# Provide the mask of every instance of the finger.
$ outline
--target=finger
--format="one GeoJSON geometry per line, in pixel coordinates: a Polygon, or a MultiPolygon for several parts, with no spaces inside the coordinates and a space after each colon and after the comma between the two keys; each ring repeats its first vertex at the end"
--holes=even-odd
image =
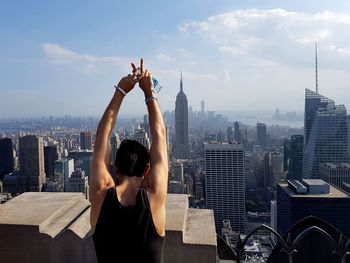
{"type": "Polygon", "coordinates": [[[139,79],[137,78],[133,79],[132,80],[134,86],[137,82],[138,84],[139,79]]]}
{"type": "Polygon", "coordinates": [[[144,62],[142,57],[140,63],[141,75],[143,72],[144,66],[144,62]]]}
{"type": "Polygon", "coordinates": [[[144,74],[140,74],[136,76],[136,78],[138,81],[142,79],[144,76],[144,74]]]}
{"type": "Polygon", "coordinates": [[[133,68],[132,73],[134,73],[134,75],[137,71],[137,70],[136,66],[132,63],[131,62],[132,70],[133,68]]]}

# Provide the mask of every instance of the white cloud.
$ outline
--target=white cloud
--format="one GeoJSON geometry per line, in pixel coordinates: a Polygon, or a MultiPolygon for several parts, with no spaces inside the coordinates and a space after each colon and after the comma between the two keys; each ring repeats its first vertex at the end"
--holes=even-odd
{"type": "Polygon", "coordinates": [[[225,78],[228,82],[229,81],[231,80],[230,74],[228,70],[224,70],[225,78]]]}
{"type": "Polygon", "coordinates": [[[235,47],[229,46],[220,46],[219,49],[220,52],[232,55],[242,54],[243,52],[243,50],[235,47]]]}
{"type": "Polygon", "coordinates": [[[217,76],[215,74],[207,73],[202,73],[190,72],[186,72],[182,74],[184,75],[184,77],[190,80],[213,80],[217,79],[217,76]]]}
{"type": "Polygon", "coordinates": [[[177,52],[181,54],[186,54],[186,50],[183,48],[179,48],[175,50],[177,51],[177,52]]]}
{"type": "MultiPolygon", "coordinates": [[[[259,10],[255,9],[249,9],[247,10],[237,10],[212,16],[202,21],[191,21],[183,24],[179,27],[179,31],[195,38],[199,37],[204,41],[206,40],[217,48],[218,53],[227,57],[227,55],[240,56],[243,58],[250,58],[255,57],[261,60],[272,61],[288,65],[293,65],[304,66],[309,65],[312,60],[314,43],[319,41],[319,53],[325,63],[323,66],[331,68],[340,68],[349,63],[348,58],[343,56],[348,54],[350,43],[350,14],[325,11],[317,13],[301,12],[294,12],[282,9],[259,10]]],[[[194,40],[198,44],[198,40],[194,40]]]]}
{"type": "Polygon", "coordinates": [[[342,48],[340,47],[336,47],[335,45],[331,45],[330,47],[329,45],[329,50],[334,51],[340,55],[343,55],[350,56],[350,45],[347,47],[342,48]]]}
{"type": "Polygon", "coordinates": [[[175,60],[174,58],[168,55],[163,53],[159,53],[156,57],[156,58],[159,62],[164,63],[174,62],[175,60]]]}
{"type": "MultiPolygon", "coordinates": [[[[204,73],[188,71],[183,71],[183,78],[189,80],[213,80],[217,79],[217,76],[214,74],[208,73],[204,73]]],[[[158,70],[157,73],[158,74],[167,78],[167,77],[176,78],[180,79],[180,71],[172,70],[158,70]]]]}
{"type": "Polygon", "coordinates": [[[310,44],[310,43],[314,44],[315,42],[319,42],[324,39],[328,37],[330,34],[331,33],[327,30],[323,30],[325,31],[315,32],[310,35],[312,36],[304,37],[305,38],[296,39],[296,41],[302,44],[310,44]]]}
{"type": "Polygon", "coordinates": [[[101,72],[103,71],[102,68],[107,65],[111,65],[124,66],[129,64],[132,60],[129,58],[114,56],[98,56],[86,54],[80,54],[65,47],[63,47],[57,44],[45,43],[42,47],[44,53],[50,63],[59,64],[66,64],[74,68],[79,72],[86,74],[91,74],[101,72]]]}

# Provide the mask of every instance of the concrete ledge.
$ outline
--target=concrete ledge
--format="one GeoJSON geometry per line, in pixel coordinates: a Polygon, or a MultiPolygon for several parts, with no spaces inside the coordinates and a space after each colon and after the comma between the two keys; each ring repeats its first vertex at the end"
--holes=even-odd
{"type": "MultiPolygon", "coordinates": [[[[15,198],[0,206],[0,254],[1,262],[33,262],[37,263],[46,262],[56,263],[61,262],[82,262],[93,263],[97,262],[93,243],[90,222],[90,203],[86,200],[84,195],[79,193],[35,193],[27,192],[15,198]]],[[[216,263],[216,237],[213,211],[207,210],[188,209],[188,196],[177,194],[169,194],[166,206],[167,215],[164,263],[194,263],[198,262],[205,263],[216,263]]]]}
{"type": "Polygon", "coordinates": [[[216,240],[216,232],[214,219],[214,215],[212,210],[204,209],[188,209],[187,213],[186,228],[184,232],[184,237],[183,242],[187,244],[208,245],[212,246],[216,246],[217,241],[216,240]]]}
{"type": "Polygon", "coordinates": [[[187,212],[189,206],[188,202],[188,198],[186,195],[178,194],[168,194],[166,206],[166,230],[173,231],[183,231],[185,227],[186,218],[187,212]]]}
{"type": "Polygon", "coordinates": [[[91,237],[93,233],[91,229],[90,220],[90,208],[88,208],[78,219],[74,221],[74,223],[69,226],[68,230],[77,235],[79,238],[84,239],[91,237]]]}
{"type": "Polygon", "coordinates": [[[45,233],[53,238],[62,231],[72,222],[82,214],[90,205],[90,204],[82,193],[38,193],[28,192],[22,194],[8,202],[0,206],[0,225],[4,225],[8,224],[13,225],[25,225],[39,228],[39,233],[45,233]]]}

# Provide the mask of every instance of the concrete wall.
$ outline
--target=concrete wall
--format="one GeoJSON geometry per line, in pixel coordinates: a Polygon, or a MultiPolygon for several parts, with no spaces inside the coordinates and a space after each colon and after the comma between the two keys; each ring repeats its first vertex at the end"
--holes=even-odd
{"type": "MultiPolygon", "coordinates": [[[[46,262],[58,263],[67,262],[82,262],[93,263],[97,262],[92,239],[89,220],[90,212],[90,204],[85,198],[83,194],[77,193],[25,193],[0,206],[0,262],[33,262],[37,263],[46,262]]],[[[199,262],[203,263],[216,262],[216,237],[214,219],[212,210],[188,209],[188,199],[186,195],[173,195],[169,194],[167,204],[167,214],[166,239],[164,257],[164,262],[174,263],[199,262]]]]}

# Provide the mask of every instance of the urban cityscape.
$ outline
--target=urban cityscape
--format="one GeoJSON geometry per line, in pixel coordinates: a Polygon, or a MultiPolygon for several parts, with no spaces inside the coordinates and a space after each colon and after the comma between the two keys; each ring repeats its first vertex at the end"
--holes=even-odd
{"type": "MultiPolygon", "coordinates": [[[[314,83],[297,96],[304,98],[294,104],[304,106],[295,110],[274,106],[275,100],[268,101],[273,110],[261,111],[248,104],[246,110],[236,109],[233,96],[231,108],[213,108],[212,99],[201,94],[188,96],[194,82],[184,68],[176,72],[177,84],[172,86],[166,82],[162,82],[163,87],[159,94],[159,101],[169,89],[176,90],[173,104],[165,102],[162,107],[165,124],[169,166],[168,188],[169,200],[167,219],[172,223],[166,226],[169,246],[165,262],[350,262],[350,201],[350,116],[347,111],[348,105],[338,104],[329,90],[323,95],[320,68],[325,67],[320,65],[318,45],[322,44],[316,39],[312,43],[312,53],[308,54],[312,65],[310,76],[314,83]],[[209,247],[214,246],[214,261],[210,257],[195,261],[197,245],[202,254],[212,253],[209,247]],[[184,238],[180,242],[186,249],[175,248],[175,231],[180,231],[184,238]],[[181,227],[177,230],[173,222],[179,215],[180,208],[188,213],[181,218],[181,227]],[[176,254],[187,253],[191,261],[184,261],[176,254]],[[189,233],[202,220],[198,225],[196,240],[189,233]],[[211,228],[214,232],[213,243],[204,243],[206,238],[210,239],[211,228]],[[337,252],[343,261],[332,258],[337,252]],[[196,220],[196,213],[204,213],[196,220]],[[291,255],[295,252],[295,260],[291,261],[291,255]],[[325,248],[315,256],[316,250],[325,248]]],[[[39,207],[41,200],[50,200],[53,210],[57,204],[50,199],[55,195],[68,198],[61,216],[59,210],[47,212],[47,219],[41,219],[37,232],[44,233],[56,240],[68,229],[76,234],[84,231],[77,230],[89,208],[89,181],[97,127],[101,116],[76,115],[75,111],[68,115],[49,115],[43,110],[40,117],[10,117],[1,114],[0,123],[0,240],[5,240],[6,244],[0,251],[0,262],[15,258],[21,262],[57,262],[45,259],[37,260],[17,257],[14,252],[15,237],[21,230],[13,230],[7,225],[28,225],[14,212],[24,209],[20,216],[31,218],[31,204],[39,207]],[[61,218],[69,217],[73,210],[79,211],[66,222],[61,218]],[[63,228],[52,234],[52,229],[61,224],[63,228]],[[68,193],[81,193],[71,197],[68,193]]],[[[116,181],[115,162],[118,148],[124,139],[136,140],[149,150],[152,144],[148,114],[121,114],[110,138],[111,155],[109,161],[109,172],[116,181]]],[[[84,261],[77,260],[75,255],[63,262],[95,262],[89,251],[84,254],[84,261]]],[[[73,244],[82,244],[91,238],[88,228],[73,244]]],[[[197,24],[188,24],[184,31],[197,24]]],[[[35,234],[24,229],[29,237],[35,234]]],[[[84,252],[90,246],[84,243],[84,252]]],[[[54,257],[51,253],[42,258],[54,257]]],[[[26,256],[31,254],[29,247],[26,256]]]]}

